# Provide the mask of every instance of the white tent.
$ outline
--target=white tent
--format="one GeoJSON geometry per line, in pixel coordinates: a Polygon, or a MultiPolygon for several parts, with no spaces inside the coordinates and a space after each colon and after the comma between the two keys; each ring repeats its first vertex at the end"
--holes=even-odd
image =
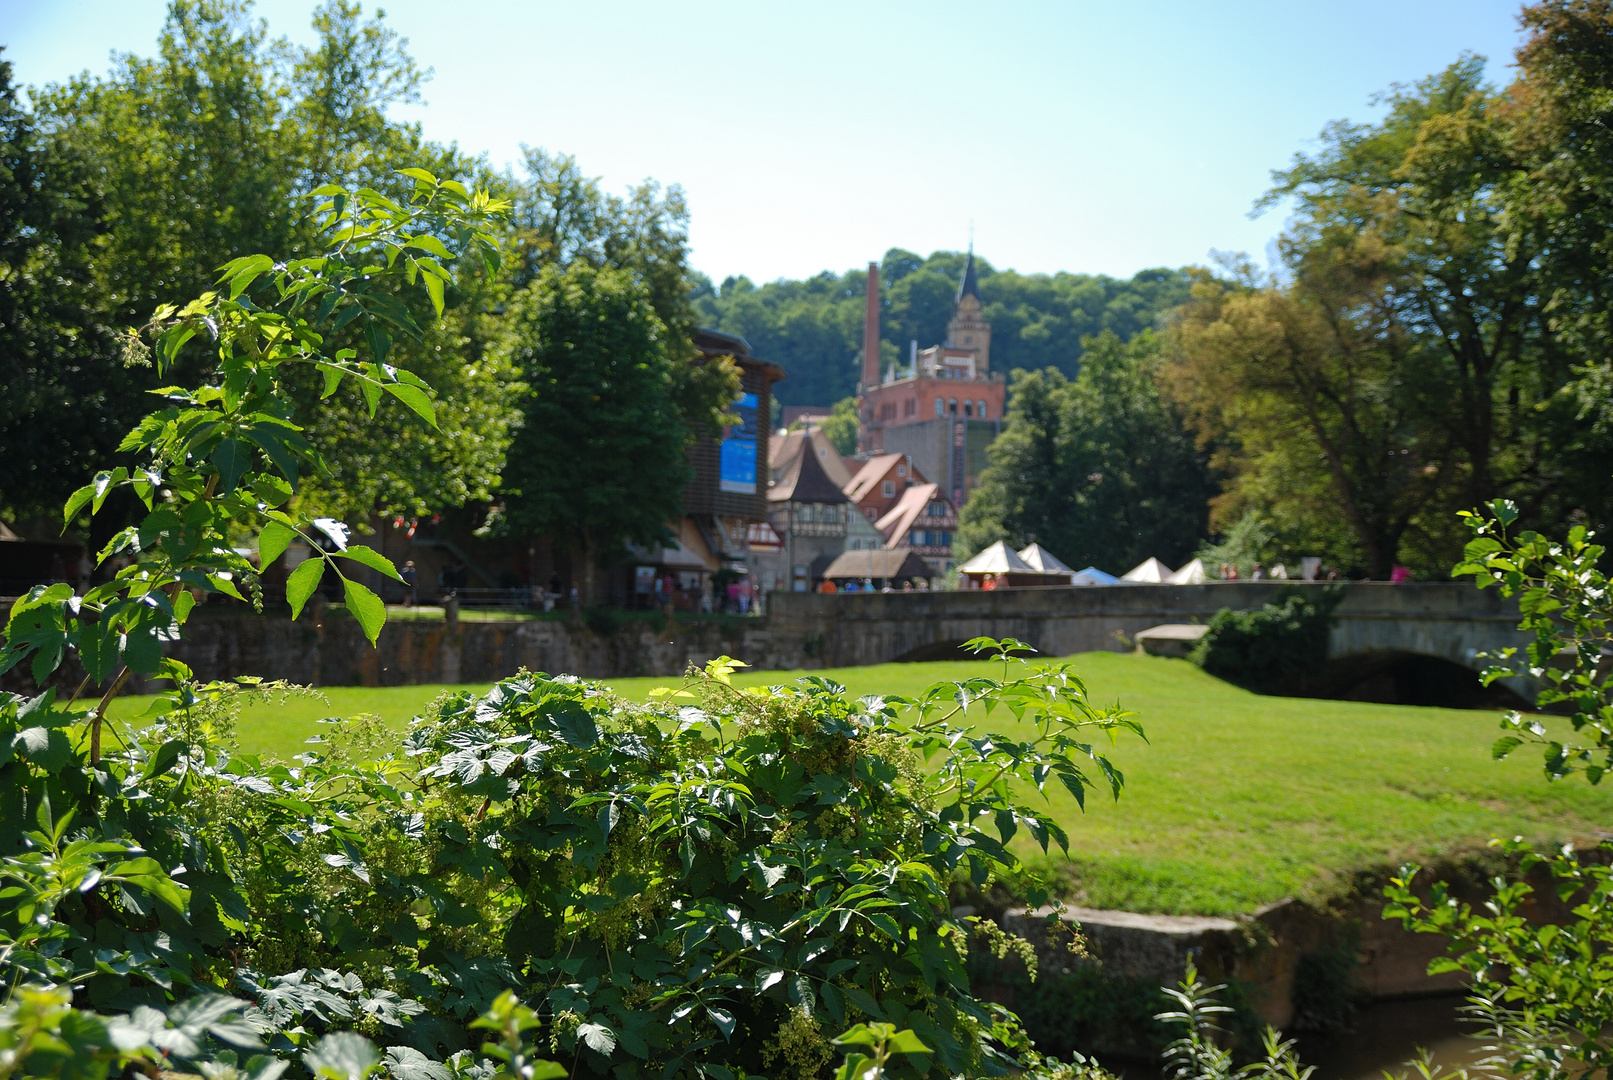
{"type": "Polygon", "coordinates": [[[1038,572],[1035,568],[1031,567],[1001,540],[984,549],[958,568],[959,573],[1020,573],[1033,574],[1038,572]]]}
{"type": "Polygon", "coordinates": [[[1204,583],[1208,578],[1202,560],[1195,558],[1167,578],[1165,582],[1173,584],[1195,584],[1204,583]]]}
{"type": "Polygon", "coordinates": [[[1119,579],[1093,566],[1088,567],[1072,575],[1072,584],[1079,586],[1108,586],[1120,584],[1119,579]]]}
{"type": "Polygon", "coordinates": [[[1018,552],[1018,556],[1032,569],[1052,574],[1073,574],[1072,569],[1037,543],[1033,543],[1018,552]]]}
{"type": "Polygon", "coordinates": [[[1122,580],[1135,583],[1164,583],[1174,574],[1172,570],[1154,558],[1151,557],[1122,575],[1122,580]]]}

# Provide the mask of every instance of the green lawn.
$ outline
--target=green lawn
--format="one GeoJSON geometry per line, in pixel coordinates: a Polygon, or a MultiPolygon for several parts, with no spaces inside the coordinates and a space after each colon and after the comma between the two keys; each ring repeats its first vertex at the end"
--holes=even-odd
{"type": "MultiPolygon", "coordinates": [[[[1062,789],[1053,795],[1053,807],[1068,829],[1084,904],[1147,911],[1222,914],[1246,911],[1286,895],[1326,889],[1360,869],[1479,848],[1492,836],[1521,834],[1538,840],[1590,838],[1613,822],[1613,790],[1590,788],[1581,780],[1548,786],[1535,752],[1524,750],[1508,763],[1491,762],[1487,748],[1497,733],[1495,713],[1255,696],[1216,680],[1184,661],[1098,652],[1071,658],[1098,702],[1120,702],[1140,715],[1150,742],[1124,741],[1114,756],[1128,776],[1119,804],[1092,800],[1084,815],[1062,789]]],[[[329,688],[320,692],[326,700],[296,699],[248,710],[238,724],[242,749],[291,756],[324,716],[374,712],[399,728],[444,686],[329,688]]],[[[909,693],[977,664],[891,664],[818,673],[843,681],[854,693],[909,693]]],[[[614,679],[617,690],[635,699],[673,679],[614,679]]],[[[752,685],[780,682],[790,675],[747,673],[738,680],[752,685]]],[[[142,707],[141,699],[124,698],[115,702],[114,715],[132,715],[142,707]]]]}

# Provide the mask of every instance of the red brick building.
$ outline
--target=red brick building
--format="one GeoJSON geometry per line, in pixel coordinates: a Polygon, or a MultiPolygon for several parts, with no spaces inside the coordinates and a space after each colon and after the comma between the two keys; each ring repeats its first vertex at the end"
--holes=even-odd
{"type": "Polygon", "coordinates": [[[1000,430],[1006,399],[1005,378],[990,368],[991,325],[984,318],[976,268],[971,251],[959,287],[945,343],[918,352],[909,368],[881,373],[878,360],[879,314],[877,263],[870,266],[859,423],[859,450],[877,454],[904,453],[922,474],[936,481],[955,507],[963,503],[985,465],[985,449],[1000,430]]]}

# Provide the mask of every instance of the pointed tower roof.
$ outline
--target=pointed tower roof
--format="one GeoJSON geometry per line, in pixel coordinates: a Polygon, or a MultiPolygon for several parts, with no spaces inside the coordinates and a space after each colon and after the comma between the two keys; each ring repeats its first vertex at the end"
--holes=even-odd
{"type": "Polygon", "coordinates": [[[966,295],[975,297],[977,301],[981,300],[978,284],[976,267],[971,245],[962,279],[954,302],[960,302],[966,295]]]}

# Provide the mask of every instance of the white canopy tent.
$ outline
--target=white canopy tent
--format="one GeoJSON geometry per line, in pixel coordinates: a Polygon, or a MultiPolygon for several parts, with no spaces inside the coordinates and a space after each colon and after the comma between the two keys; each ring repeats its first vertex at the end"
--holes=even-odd
{"type": "Polygon", "coordinates": [[[1166,578],[1167,583],[1176,584],[1201,584],[1209,579],[1201,559],[1195,558],[1166,578]]]}
{"type": "Polygon", "coordinates": [[[1123,581],[1137,583],[1164,583],[1168,581],[1174,572],[1164,564],[1151,557],[1121,576],[1123,581]]]}
{"type": "Polygon", "coordinates": [[[1002,541],[998,541],[989,546],[958,567],[958,572],[966,574],[983,574],[1014,573],[1029,574],[1038,573],[1037,569],[1029,565],[1002,541]]]}
{"type": "Polygon", "coordinates": [[[1074,570],[1036,542],[1019,551],[1018,555],[1031,569],[1051,574],[1071,575],[1074,570]]]}

